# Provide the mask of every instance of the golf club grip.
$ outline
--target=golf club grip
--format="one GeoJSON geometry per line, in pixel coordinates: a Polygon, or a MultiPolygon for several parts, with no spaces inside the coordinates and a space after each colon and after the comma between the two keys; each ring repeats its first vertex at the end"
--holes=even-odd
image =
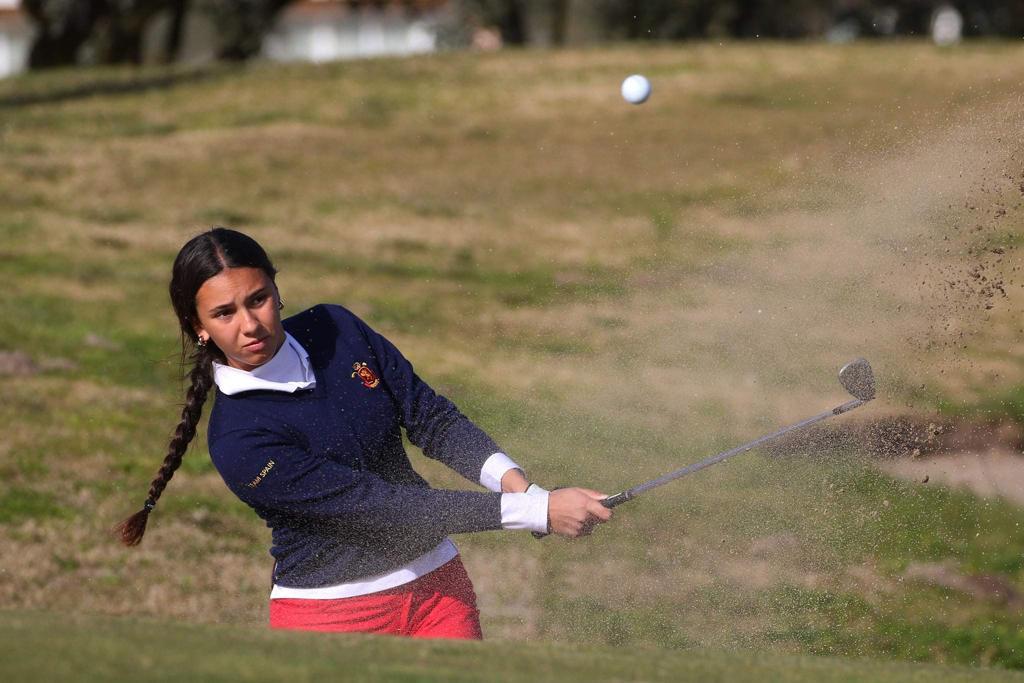
{"type": "MultiPolygon", "coordinates": [[[[625,491],[608,497],[600,501],[605,508],[611,509],[633,498],[628,491],[625,491]]],[[[535,539],[542,539],[551,534],[533,531],[531,533],[535,539]]]]}
{"type": "Polygon", "coordinates": [[[632,499],[633,497],[629,491],[624,491],[608,497],[600,501],[604,507],[610,509],[615,507],[632,499]]]}

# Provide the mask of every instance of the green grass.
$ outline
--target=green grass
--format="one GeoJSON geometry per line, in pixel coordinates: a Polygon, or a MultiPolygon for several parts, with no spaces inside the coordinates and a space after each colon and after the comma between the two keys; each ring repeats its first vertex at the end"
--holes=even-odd
{"type": "Polygon", "coordinates": [[[7,680],[40,681],[73,679],[84,682],[133,680],[260,681],[337,679],[348,681],[530,681],[542,680],[585,681],[748,681],[829,682],[884,681],[895,683],[937,680],[973,682],[1022,680],[1019,673],[931,665],[927,666],[757,652],[742,653],[698,649],[670,652],[653,649],[607,648],[536,643],[518,645],[512,654],[504,642],[469,643],[407,640],[387,637],[270,632],[264,628],[163,623],[159,621],[61,614],[0,612],[0,636],[18,648],[18,656],[4,658],[0,672],[7,680]]]}
{"type": "Polygon", "coordinates": [[[55,517],[67,517],[69,512],[52,494],[23,487],[4,488],[7,490],[0,490],[0,523],[11,523],[29,519],[43,520],[55,517]]]}

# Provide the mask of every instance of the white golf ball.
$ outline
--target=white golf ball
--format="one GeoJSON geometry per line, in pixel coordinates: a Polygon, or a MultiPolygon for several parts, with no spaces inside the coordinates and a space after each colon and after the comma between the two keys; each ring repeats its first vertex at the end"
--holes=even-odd
{"type": "Polygon", "coordinates": [[[622,97],[627,101],[633,104],[641,104],[647,100],[651,93],[651,85],[647,78],[639,74],[635,74],[627,77],[623,82],[621,88],[622,97]]]}

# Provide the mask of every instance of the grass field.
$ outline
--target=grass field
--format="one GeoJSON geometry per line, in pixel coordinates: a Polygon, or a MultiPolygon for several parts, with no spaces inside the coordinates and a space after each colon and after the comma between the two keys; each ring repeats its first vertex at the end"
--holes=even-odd
{"type": "MultiPolygon", "coordinates": [[[[255,65],[198,72],[101,70],[24,76],[0,82],[0,268],[9,302],[0,321],[0,417],[8,428],[0,447],[0,604],[8,610],[0,626],[30,639],[50,627],[44,611],[159,619],[186,634],[174,621],[231,623],[259,642],[266,613],[269,533],[225,488],[210,466],[202,433],[162,499],[142,547],[128,551],[111,542],[109,527],[141,504],[180,412],[176,324],[165,293],[171,260],[185,239],[213,224],[226,224],[253,234],[273,256],[288,314],[324,300],[347,305],[396,342],[431,384],[448,394],[543,485],[586,484],[612,492],[844,401],[834,371],[856,355],[870,358],[879,377],[880,398],[843,423],[869,425],[904,415],[920,421],[1024,423],[1020,269],[1024,175],[1020,92],[1024,53],[1015,44],[979,43],[944,51],[918,42],[846,46],[749,44],[444,55],[311,66],[255,65]],[[622,103],[617,84],[633,71],[649,75],[655,94],[642,108],[622,103]]],[[[845,660],[800,658],[820,654],[1023,669],[1024,511],[1003,501],[888,477],[875,468],[877,454],[853,441],[825,437],[742,457],[618,509],[614,522],[578,544],[505,533],[456,538],[475,582],[491,643],[476,651],[425,644],[411,656],[434,668],[480,652],[528,648],[543,662],[585,646],[602,663],[640,647],[673,666],[727,667],[766,658],[792,681],[805,662],[831,669],[839,681],[928,670],[861,661],[847,679],[845,660]]],[[[470,485],[416,453],[415,466],[436,486],[470,485]]],[[[84,619],[81,638],[136,626],[84,619]]]]}
{"type": "Polygon", "coordinates": [[[75,680],[87,683],[141,678],[148,681],[314,681],[318,680],[447,682],[452,681],[679,681],[684,680],[746,682],[776,681],[825,683],[942,681],[981,683],[1024,680],[1021,673],[985,669],[778,654],[694,649],[675,653],[651,648],[630,649],[587,646],[568,648],[558,644],[489,642],[465,643],[402,640],[388,637],[350,636],[272,632],[258,627],[191,624],[91,616],[0,612],[0,632],[8,642],[18,642],[21,656],[0,661],[0,671],[8,680],[27,681],[75,680]]]}

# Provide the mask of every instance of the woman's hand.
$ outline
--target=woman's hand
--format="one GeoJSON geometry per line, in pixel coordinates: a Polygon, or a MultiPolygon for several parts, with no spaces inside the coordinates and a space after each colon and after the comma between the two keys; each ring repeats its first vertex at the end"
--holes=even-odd
{"type": "Polygon", "coordinates": [[[612,510],[604,507],[599,501],[607,497],[605,494],[585,488],[563,488],[549,492],[548,508],[549,532],[569,538],[576,538],[589,535],[596,525],[608,521],[612,516],[612,510]]]}

